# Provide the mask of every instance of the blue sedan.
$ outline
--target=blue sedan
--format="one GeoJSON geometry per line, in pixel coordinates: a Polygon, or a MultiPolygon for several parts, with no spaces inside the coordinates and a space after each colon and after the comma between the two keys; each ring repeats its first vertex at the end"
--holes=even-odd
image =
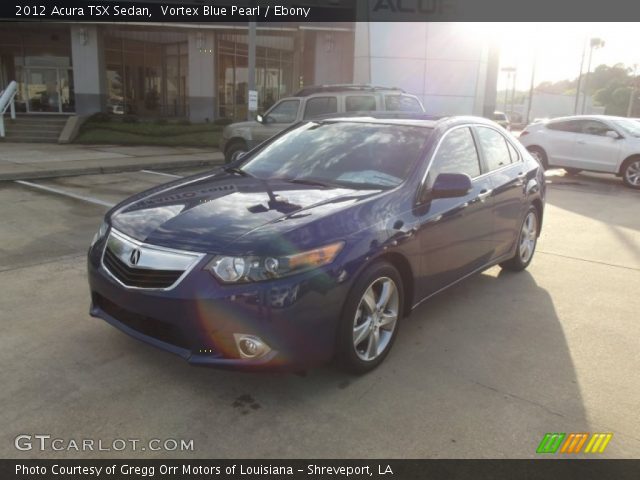
{"type": "Polygon", "coordinates": [[[491,121],[473,117],[454,117],[437,120],[375,116],[302,121],[262,144],[232,164],[210,172],[172,182],[131,197],[110,210],[94,238],[87,258],[92,304],[89,312],[133,337],[183,357],[191,364],[232,368],[301,370],[335,359],[351,372],[362,373],[379,366],[391,349],[403,319],[423,301],[468,276],[495,265],[514,271],[524,270],[532,260],[543,220],[545,189],[542,167],[509,133],[491,121]]]}

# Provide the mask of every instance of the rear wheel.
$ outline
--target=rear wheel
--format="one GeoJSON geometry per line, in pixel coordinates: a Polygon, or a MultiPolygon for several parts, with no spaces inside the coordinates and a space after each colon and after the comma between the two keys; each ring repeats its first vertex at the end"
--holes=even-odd
{"type": "Polygon", "coordinates": [[[622,175],[624,183],[628,186],[635,189],[640,189],[640,157],[636,157],[632,159],[627,160],[622,168],[622,175]]]}
{"type": "Polygon", "coordinates": [[[396,337],[400,319],[403,314],[404,291],[400,274],[394,266],[386,262],[378,262],[370,266],[360,275],[346,302],[341,321],[338,342],[340,358],[343,368],[354,373],[361,374],[373,370],[382,362],[390,350],[396,337]]]}
{"type": "Polygon", "coordinates": [[[225,162],[228,163],[232,162],[238,159],[240,156],[248,151],[246,144],[242,141],[235,141],[229,145],[225,151],[225,162]]]}
{"type": "Polygon", "coordinates": [[[549,168],[548,159],[546,152],[541,148],[536,146],[532,146],[527,148],[529,152],[542,166],[545,170],[549,168]]]}
{"type": "Polygon", "coordinates": [[[527,268],[533,257],[537,243],[539,219],[537,209],[531,205],[523,221],[518,239],[518,243],[514,257],[500,264],[503,269],[514,271],[521,271],[527,268]]]}

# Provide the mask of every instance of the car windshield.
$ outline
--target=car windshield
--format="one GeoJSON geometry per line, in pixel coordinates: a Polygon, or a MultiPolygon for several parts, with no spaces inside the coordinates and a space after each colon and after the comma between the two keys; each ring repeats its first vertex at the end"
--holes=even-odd
{"type": "Polygon", "coordinates": [[[640,123],[636,121],[624,119],[620,119],[612,122],[625,133],[634,137],[640,137],[640,123]]]}
{"type": "Polygon", "coordinates": [[[392,188],[403,182],[408,176],[432,130],[431,128],[416,126],[354,122],[308,122],[285,133],[250,157],[240,168],[247,174],[264,179],[282,179],[293,181],[345,186],[356,188],[392,188]]]}

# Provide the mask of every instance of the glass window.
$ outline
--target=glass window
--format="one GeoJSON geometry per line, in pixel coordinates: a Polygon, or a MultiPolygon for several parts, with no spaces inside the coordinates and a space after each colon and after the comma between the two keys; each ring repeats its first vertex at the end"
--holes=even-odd
{"type": "Polygon", "coordinates": [[[423,110],[418,100],[412,97],[404,95],[386,95],[385,98],[385,109],[388,111],[417,112],[422,113],[423,110]]]}
{"type": "Polygon", "coordinates": [[[260,178],[316,181],[359,188],[389,188],[397,186],[408,177],[431,132],[429,128],[412,126],[351,122],[307,122],[285,133],[250,157],[241,168],[251,174],[260,178]]]}
{"type": "Polygon", "coordinates": [[[490,128],[482,127],[478,127],[477,131],[481,148],[483,152],[489,171],[492,171],[503,167],[511,163],[511,158],[509,150],[507,146],[507,142],[503,135],[490,128]]]}
{"type": "Polygon", "coordinates": [[[565,120],[563,121],[550,122],[547,124],[547,128],[552,130],[568,132],[576,133],[581,131],[581,127],[579,121],[573,120],[565,120]]]}
{"type": "Polygon", "coordinates": [[[364,95],[357,96],[346,96],[346,111],[376,111],[376,102],[374,96],[364,95]]]}
{"type": "Polygon", "coordinates": [[[275,105],[266,115],[275,123],[292,123],[296,120],[299,107],[300,101],[296,99],[282,101],[275,105]]]}
{"type": "Polygon", "coordinates": [[[478,154],[473,137],[469,128],[460,128],[448,132],[442,141],[430,168],[427,180],[427,188],[432,187],[435,180],[440,173],[463,173],[468,175],[472,178],[479,176],[481,171],[478,154]]]}
{"type": "Polygon", "coordinates": [[[590,135],[601,136],[606,136],[606,132],[612,130],[609,126],[601,122],[593,120],[582,120],[578,122],[581,124],[581,133],[590,135]]]}
{"type": "Polygon", "coordinates": [[[640,121],[636,120],[626,119],[619,119],[612,122],[625,133],[634,137],[640,137],[640,121]]]}
{"type": "Polygon", "coordinates": [[[308,99],[306,103],[304,115],[304,119],[315,117],[321,115],[329,114],[337,112],[337,97],[326,96],[328,97],[317,97],[308,99]]]}
{"type": "Polygon", "coordinates": [[[520,161],[521,158],[519,153],[515,147],[509,142],[507,142],[507,144],[511,158],[511,162],[514,163],[520,161]]]}

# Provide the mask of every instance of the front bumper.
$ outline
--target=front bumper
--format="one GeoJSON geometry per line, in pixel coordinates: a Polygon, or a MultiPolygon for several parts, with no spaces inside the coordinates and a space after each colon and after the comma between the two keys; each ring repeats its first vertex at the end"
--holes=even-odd
{"type": "Polygon", "coordinates": [[[207,255],[174,288],[164,291],[127,288],[115,281],[105,269],[100,260],[104,244],[100,241],[88,254],[88,275],[92,301],[90,315],[101,318],[134,338],[182,357],[191,364],[225,368],[248,369],[296,370],[315,366],[330,360],[334,353],[337,327],[350,282],[337,280],[346,276],[331,266],[277,280],[238,285],[220,285],[204,267],[211,260],[207,255]],[[259,336],[272,349],[259,359],[244,359],[239,356],[233,333],[259,336]]]}

